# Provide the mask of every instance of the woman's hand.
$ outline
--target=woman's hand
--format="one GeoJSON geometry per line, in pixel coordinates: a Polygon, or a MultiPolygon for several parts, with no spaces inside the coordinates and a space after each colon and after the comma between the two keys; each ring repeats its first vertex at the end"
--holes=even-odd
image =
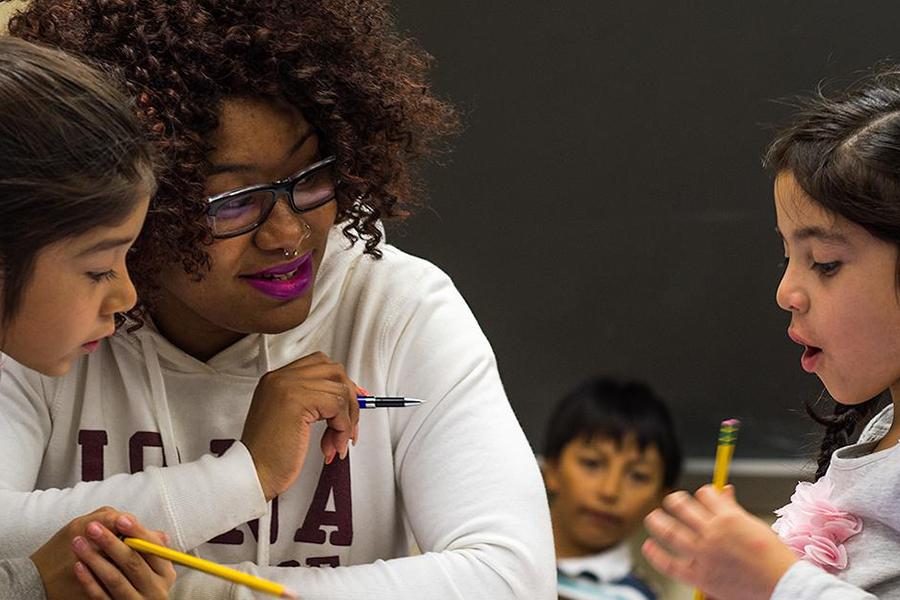
{"type": "Polygon", "coordinates": [[[316,353],[299,359],[263,376],[257,386],[245,423],[241,439],[250,452],[266,499],[270,500],[286,490],[300,473],[308,449],[311,424],[324,420],[328,425],[320,443],[327,464],[337,456],[346,457],[351,439],[355,443],[358,433],[359,408],[357,400],[357,386],[350,380],[341,364],[333,363],[324,353],[316,353]]]}
{"type": "Polygon", "coordinates": [[[162,600],[168,597],[168,592],[175,580],[175,571],[169,561],[153,556],[144,556],[131,549],[118,538],[117,534],[144,539],[151,542],[164,545],[167,541],[164,533],[147,530],[131,515],[106,507],[75,519],[65,526],[31,556],[43,581],[48,600],[162,600]]]}
{"type": "Polygon", "coordinates": [[[662,509],[657,509],[645,518],[645,523],[653,539],[647,539],[641,551],[656,569],[665,575],[692,584],[711,596],[733,600],[768,600],[782,576],[798,559],[792,550],[783,543],[767,524],[749,514],[736,503],[731,489],[719,491],[708,485],[698,490],[695,497],[685,492],[675,492],[664,499],[662,509]]]}

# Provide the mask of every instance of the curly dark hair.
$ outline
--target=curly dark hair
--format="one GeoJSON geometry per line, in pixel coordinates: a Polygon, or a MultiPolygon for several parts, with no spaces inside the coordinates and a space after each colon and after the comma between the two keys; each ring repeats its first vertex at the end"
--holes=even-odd
{"type": "Polygon", "coordinates": [[[338,221],[351,243],[363,239],[365,252],[379,258],[382,235],[376,225],[378,220],[403,218],[421,198],[422,188],[415,163],[440,149],[439,142],[459,128],[458,116],[451,106],[432,95],[425,78],[432,59],[414,41],[399,34],[385,2],[376,0],[34,0],[10,19],[9,32],[15,36],[54,45],[72,53],[112,64],[124,73],[128,92],[136,99],[138,115],[163,161],[158,173],[159,189],[129,263],[144,309],[152,308],[162,265],[180,262],[187,273],[201,279],[210,264],[204,246],[210,243],[203,200],[204,181],[208,167],[208,135],[218,127],[222,99],[232,97],[267,97],[284,99],[297,106],[319,133],[323,145],[336,156],[340,184],[337,201],[338,221]]]}

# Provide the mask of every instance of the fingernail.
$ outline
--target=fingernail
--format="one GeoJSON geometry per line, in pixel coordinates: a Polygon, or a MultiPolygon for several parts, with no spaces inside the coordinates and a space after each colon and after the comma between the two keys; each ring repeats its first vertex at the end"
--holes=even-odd
{"type": "Polygon", "coordinates": [[[123,515],[118,518],[116,522],[118,527],[126,529],[131,529],[134,523],[129,517],[123,515]]]}
{"type": "Polygon", "coordinates": [[[343,460],[346,458],[349,452],[349,447],[345,446],[343,450],[341,451],[340,455],[340,459],[343,460]]]}
{"type": "Polygon", "coordinates": [[[325,457],[325,465],[329,465],[333,462],[335,455],[334,451],[330,452],[328,456],[325,457]]]}
{"type": "Polygon", "coordinates": [[[86,572],[86,568],[85,566],[82,562],[78,561],[74,564],[74,568],[77,572],[82,573],[86,572]]]}
{"type": "Polygon", "coordinates": [[[87,542],[84,538],[80,536],[76,536],[73,540],[72,544],[74,548],[77,552],[83,552],[87,550],[88,546],[87,542]]]}
{"type": "Polygon", "coordinates": [[[357,386],[358,390],[362,395],[367,396],[371,396],[372,394],[366,390],[366,389],[361,386],[357,386]]]}
{"type": "Polygon", "coordinates": [[[102,530],[100,526],[97,522],[91,522],[87,525],[86,530],[88,534],[91,538],[98,539],[102,536],[102,530]]]}
{"type": "Polygon", "coordinates": [[[170,544],[170,538],[168,534],[164,532],[161,532],[162,541],[165,546],[169,546],[170,544]]]}

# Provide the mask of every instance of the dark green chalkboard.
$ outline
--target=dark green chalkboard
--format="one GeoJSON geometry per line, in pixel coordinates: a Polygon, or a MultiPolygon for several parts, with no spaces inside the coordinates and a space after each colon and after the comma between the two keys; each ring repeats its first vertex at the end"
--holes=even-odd
{"type": "Polygon", "coordinates": [[[390,241],[409,251],[428,258],[449,272],[469,302],[495,348],[510,399],[535,449],[539,451],[549,408],[561,394],[590,373],[607,372],[646,378],[672,403],[690,456],[712,456],[718,421],[733,416],[744,420],[738,456],[798,458],[813,454],[819,434],[802,413],[803,399],[819,394],[819,382],[799,369],[800,349],[786,338],[787,316],[773,303],[782,251],[774,227],[770,176],[761,169],[760,159],[774,123],[783,121],[790,109],[774,100],[813,89],[820,80],[846,79],[882,59],[900,56],[900,3],[835,1],[701,2],[490,0],[406,0],[393,3],[399,20],[435,57],[434,88],[461,108],[467,127],[442,165],[429,167],[430,205],[402,227],[389,229],[390,241]]]}

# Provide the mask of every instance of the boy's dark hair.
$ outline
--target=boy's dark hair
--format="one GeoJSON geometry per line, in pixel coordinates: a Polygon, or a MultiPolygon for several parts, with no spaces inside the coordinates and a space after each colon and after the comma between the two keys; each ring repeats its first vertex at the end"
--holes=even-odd
{"type": "MultiPolygon", "coordinates": [[[[775,173],[790,172],[809,198],[826,210],[861,226],[874,236],[900,248],[900,66],[888,66],[858,81],[839,94],[829,97],[820,89],[814,97],[800,99],[791,124],[780,131],[767,150],[764,165],[775,173]]],[[[832,416],[819,415],[813,408],[812,400],[807,403],[807,411],[813,419],[827,427],[818,458],[817,479],[825,474],[833,451],[850,442],[857,430],[871,417],[878,405],[879,396],[857,405],[834,404],[832,416]]],[[[896,283],[900,290],[900,261],[897,262],[896,283]]],[[[821,398],[832,401],[826,391],[821,398]]]]}
{"type": "Polygon", "coordinates": [[[6,325],[16,316],[38,252],[49,244],[85,233],[98,226],[111,226],[122,222],[154,188],[152,150],[130,109],[126,96],[101,72],[63,52],[2,35],[0,39],[0,287],[2,291],[0,326],[6,325]]]}
{"type": "Polygon", "coordinates": [[[621,380],[605,377],[596,377],[586,381],[560,400],[551,415],[545,437],[544,456],[545,460],[557,460],[566,445],[575,439],[601,437],[612,438],[619,444],[628,434],[634,434],[641,451],[652,445],[657,447],[664,464],[663,486],[668,489],[674,486],[680,475],[682,463],[682,453],[670,412],[661,398],[646,384],[631,380],[621,380]]]}

